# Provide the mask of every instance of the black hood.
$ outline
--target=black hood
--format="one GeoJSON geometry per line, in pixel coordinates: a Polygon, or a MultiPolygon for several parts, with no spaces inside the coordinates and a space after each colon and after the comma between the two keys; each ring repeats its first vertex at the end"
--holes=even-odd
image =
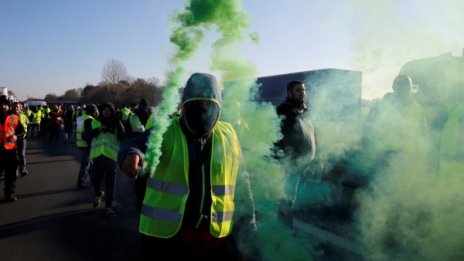
{"type": "Polygon", "coordinates": [[[87,105],[86,105],[85,109],[85,113],[90,116],[94,117],[98,117],[98,107],[94,104],[89,104],[87,105]]]}
{"type": "Polygon", "coordinates": [[[116,114],[114,113],[116,112],[114,104],[110,102],[105,102],[101,104],[100,107],[100,111],[104,109],[105,108],[109,108],[112,112],[112,114],[116,114]]]}
{"type": "Polygon", "coordinates": [[[213,75],[204,73],[194,73],[188,80],[185,87],[183,91],[182,104],[183,106],[187,102],[194,100],[211,100],[217,103],[221,108],[222,102],[221,93],[217,84],[216,78],[213,75]]]}
{"type": "Polygon", "coordinates": [[[219,118],[222,100],[220,91],[215,78],[213,75],[201,73],[194,73],[188,80],[183,93],[182,102],[182,115],[188,130],[197,137],[202,137],[211,133],[219,118]]]}

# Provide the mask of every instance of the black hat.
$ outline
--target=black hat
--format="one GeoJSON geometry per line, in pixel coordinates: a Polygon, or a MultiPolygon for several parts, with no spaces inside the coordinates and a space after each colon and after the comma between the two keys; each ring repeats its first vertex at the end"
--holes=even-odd
{"type": "Polygon", "coordinates": [[[10,105],[10,101],[8,99],[6,95],[2,95],[0,98],[0,104],[6,104],[10,105]]]}

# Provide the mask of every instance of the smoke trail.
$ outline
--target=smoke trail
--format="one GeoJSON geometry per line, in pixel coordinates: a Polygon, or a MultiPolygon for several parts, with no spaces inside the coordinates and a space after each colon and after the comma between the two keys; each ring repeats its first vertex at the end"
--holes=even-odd
{"type": "MultiPolygon", "coordinates": [[[[245,30],[249,25],[249,16],[242,10],[241,1],[188,0],[186,8],[173,16],[173,20],[177,25],[172,34],[171,41],[178,47],[171,61],[176,68],[174,72],[170,74],[169,81],[163,94],[163,100],[158,109],[158,122],[149,141],[147,158],[153,160],[147,163],[152,174],[158,163],[162,135],[167,127],[169,113],[175,111],[178,102],[177,91],[184,73],[183,63],[192,57],[203,38],[203,30],[214,29],[219,35],[219,39],[213,44],[211,70],[219,71],[225,88],[223,92],[223,107],[221,115],[222,119],[231,122],[237,131],[243,152],[243,161],[247,171],[250,175],[255,204],[258,215],[258,230],[252,234],[246,233],[248,224],[239,224],[238,240],[239,246],[251,259],[260,257],[264,260],[282,260],[288,258],[295,260],[308,260],[308,252],[303,246],[300,240],[294,237],[288,227],[278,222],[276,218],[278,201],[285,197],[283,186],[283,171],[277,162],[271,158],[271,148],[276,140],[280,138],[280,122],[271,104],[260,104],[253,101],[256,95],[256,68],[242,56],[240,45],[249,41],[256,41],[257,34],[245,34],[245,30]],[[280,235],[275,241],[270,241],[271,234],[280,235]],[[253,240],[249,241],[251,236],[253,240]]],[[[244,203],[249,201],[247,192],[242,190],[238,187],[236,194],[236,212],[238,216],[243,213],[251,213],[250,205],[244,203]]]]}
{"type": "MultiPolygon", "coordinates": [[[[226,45],[234,40],[234,37],[240,36],[242,29],[248,25],[248,16],[241,10],[240,1],[222,1],[192,0],[187,2],[185,9],[177,11],[172,17],[175,26],[172,32],[170,40],[176,46],[176,50],[171,59],[171,63],[175,68],[173,72],[168,75],[168,83],[164,90],[162,101],[157,112],[158,123],[154,128],[148,144],[148,158],[153,160],[148,161],[146,166],[151,174],[155,170],[159,159],[163,133],[166,131],[169,117],[176,109],[179,101],[178,90],[182,85],[182,80],[185,72],[184,63],[194,55],[203,39],[204,35],[202,30],[215,27],[221,34],[222,38],[217,41],[217,46],[226,45]]],[[[235,40],[243,39],[243,37],[235,39],[235,40]]]]}

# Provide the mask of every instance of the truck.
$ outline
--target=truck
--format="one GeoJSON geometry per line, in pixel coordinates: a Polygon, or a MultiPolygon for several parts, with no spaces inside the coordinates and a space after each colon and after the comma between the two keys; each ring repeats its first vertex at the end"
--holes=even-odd
{"type": "Polygon", "coordinates": [[[39,99],[29,98],[25,103],[25,107],[42,106],[46,106],[47,104],[48,103],[44,100],[43,99],[39,99]]]}

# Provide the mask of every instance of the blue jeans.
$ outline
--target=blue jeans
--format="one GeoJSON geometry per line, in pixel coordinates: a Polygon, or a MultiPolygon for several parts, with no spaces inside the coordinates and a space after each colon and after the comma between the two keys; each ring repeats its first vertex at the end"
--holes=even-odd
{"type": "Polygon", "coordinates": [[[86,147],[87,148],[80,148],[82,153],[81,156],[81,161],[79,173],[77,181],[77,187],[85,186],[84,185],[89,175],[90,167],[91,169],[92,162],[89,158],[90,154],[90,148],[86,147]]]}
{"type": "Polygon", "coordinates": [[[25,157],[26,151],[26,143],[27,145],[26,139],[18,139],[17,142],[18,160],[19,173],[23,173],[21,172],[26,169],[26,155],[25,157]]]}

